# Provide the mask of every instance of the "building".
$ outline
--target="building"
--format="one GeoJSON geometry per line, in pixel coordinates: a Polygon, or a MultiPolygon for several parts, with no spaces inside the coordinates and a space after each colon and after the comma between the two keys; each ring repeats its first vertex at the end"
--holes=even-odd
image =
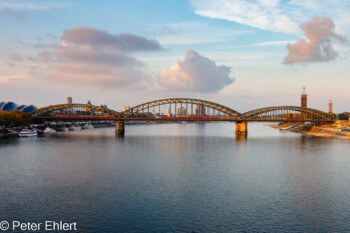
{"type": "Polygon", "coordinates": [[[18,110],[24,112],[29,113],[36,110],[38,108],[32,105],[26,106],[28,105],[17,105],[16,103],[12,102],[0,102],[0,111],[9,111],[18,110]]]}
{"type": "Polygon", "coordinates": [[[183,107],[179,108],[178,109],[178,115],[179,117],[183,117],[187,116],[187,109],[186,109],[183,107]]]}
{"type": "Polygon", "coordinates": [[[159,113],[155,111],[153,111],[152,114],[152,116],[156,118],[160,117],[160,113],[159,113]]]}
{"type": "Polygon", "coordinates": [[[72,97],[67,97],[66,102],[68,104],[72,104],[73,102],[72,101],[72,97]]]}
{"type": "Polygon", "coordinates": [[[19,106],[13,102],[2,102],[0,105],[0,110],[5,111],[12,111],[14,110],[19,106]]]}
{"type": "Polygon", "coordinates": [[[305,89],[305,85],[303,88],[303,91],[301,95],[301,107],[306,108],[307,108],[307,95],[305,89]]]}
{"type": "Polygon", "coordinates": [[[333,104],[332,100],[329,100],[328,105],[328,113],[333,113],[333,104]]]}
{"type": "Polygon", "coordinates": [[[130,106],[124,106],[124,111],[126,111],[130,109],[130,106]]]}
{"type": "Polygon", "coordinates": [[[31,105],[27,106],[28,105],[22,105],[18,107],[15,109],[23,112],[28,113],[29,113],[36,110],[37,108],[35,106],[31,105]]]}
{"type": "Polygon", "coordinates": [[[164,115],[170,117],[171,115],[170,110],[169,112],[169,108],[166,108],[165,111],[164,115]]]}
{"type": "Polygon", "coordinates": [[[201,117],[207,116],[206,115],[206,111],[204,105],[198,105],[196,111],[196,116],[201,117]]]}

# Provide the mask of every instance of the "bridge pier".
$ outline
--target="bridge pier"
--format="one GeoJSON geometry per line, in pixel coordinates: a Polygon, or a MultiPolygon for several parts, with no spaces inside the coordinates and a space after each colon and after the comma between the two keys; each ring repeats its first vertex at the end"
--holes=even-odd
{"type": "Polygon", "coordinates": [[[125,132],[125,130],[124,121],[115,121],[115,134],[118,136],[124,136],[125,132]]]}
{"type": "Polygon", "coordinates": [[[237,135],[247,135],[248,131],[247,124],[247,122],[242,122],[238,121],[240,122],[236,122],[236,127],[235,131],[237,135]]]}

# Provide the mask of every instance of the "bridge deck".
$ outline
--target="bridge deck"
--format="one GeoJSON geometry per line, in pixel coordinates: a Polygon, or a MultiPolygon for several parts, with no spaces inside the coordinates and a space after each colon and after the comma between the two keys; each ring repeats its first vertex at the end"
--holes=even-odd
{"type": "Polygon", "coordinates": [[[92,117],[87,116],[81,117],[80,116],[67,118],[63,116],[59,117],[56,116],[52,117],[37,117],[37,119],[53,120],[68,121],[99,121],[103,120],[120,121],[143,121],[166,122],[175,122],[179,121],[198,122],[310,122],[331,123],[335,120],[315,119],[285,119],[281,118],[271,119],[265,119],[259,118],[253,119],[231,118],[224,118],[206,117],[202,118],[194,117],[190,117],[168,118],[126,118],[104,117],[106,118],[98,117],[98,118],[91,116],[92,117]]]}

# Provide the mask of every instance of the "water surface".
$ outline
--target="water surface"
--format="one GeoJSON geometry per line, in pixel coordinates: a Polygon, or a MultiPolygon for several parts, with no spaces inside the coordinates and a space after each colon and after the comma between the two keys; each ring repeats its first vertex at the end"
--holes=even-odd
{"type": "Polygon", "coordinates": [[[126,134],[124,138],[116,138],[113,128],[96,129],[56,134],[48,137],[4,139],[0,141],[0,220],[13,220],[39,222],[49,220],[77,222],[78,230],[84,232],[251,232],[301,231],[314,232],[343,232],[350,231],[350,142],[334,139],[322,139],[289,132],[283,132],[255,123],[248,123],[249,137],[245,140],[235,138],[233,123],[187,123],[189,124],[126,125],[126,134]]]}

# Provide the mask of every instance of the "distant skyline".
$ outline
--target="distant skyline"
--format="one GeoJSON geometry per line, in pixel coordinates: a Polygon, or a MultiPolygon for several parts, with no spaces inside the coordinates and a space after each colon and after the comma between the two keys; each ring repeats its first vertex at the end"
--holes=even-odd
{"type": "Polygon", "coordinates": [[[338,113],[350,110],[349,93],[350,80],[349,75],[350,2],[338,0],[185,0],[71,1],[51,0],[0,0],[0,101],[14,101],[21,104],[34,104],[40,107],[65,102],[67,96],[71,96],[74,102],[85,103],[89,100],[96,105],[103,103],[114,110],[122,110],[125,105],[131,106],[156,99],[178,97],[199,98],[219,103],[242,112],[261,107],[283,105],[300,105],[300,95],[304,85],[308,96],[308,107],[328,111],[328,100],[333,100],[333,112],[338,113]]]}

